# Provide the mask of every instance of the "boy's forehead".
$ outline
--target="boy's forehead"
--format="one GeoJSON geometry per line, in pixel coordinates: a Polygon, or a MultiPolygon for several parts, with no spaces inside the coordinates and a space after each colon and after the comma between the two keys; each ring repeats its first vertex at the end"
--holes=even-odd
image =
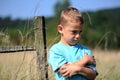
{"type": "Polygon", "coordinates": [[[71,19],[70,22],[77,23],[81,23],[81,21],[77,19],[71,19]]]}
{"type": "Polygon", "coordinates": [[[78,23],[82,24],[81,20],[78,18],[70,17],[66,19],[68,21],[66,22],[73,23],[78,23]]]}
{"type": "Polygon", "coordinates": [[[68,24],[80,25],[82,25],[80,20],[76,20],[72,19],[68,21],[68,24]]]}
{"type": "Polygon", "coordinates": [[[69,21],[67,24],[68,27],[71,28],[82,28],[84,26],[78,21],[71,21],[73,22],[69,21]]]}

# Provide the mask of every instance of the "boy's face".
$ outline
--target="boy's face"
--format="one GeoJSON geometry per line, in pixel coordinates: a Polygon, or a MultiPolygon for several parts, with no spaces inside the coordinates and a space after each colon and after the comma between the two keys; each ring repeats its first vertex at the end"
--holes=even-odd
{"type": "Polygon", "coordinates": [[[81,25],[79,21],[68,21],[68,22],[65,26],[59,25],[58,28],[59,34],[60,32],[62,36],[61,37],[62,44],[63,42],[66,46],[67,45],[71,46],[76,44],[77,42],[78,44],[79,39],[80,39],[83,25],[81,25]]]}

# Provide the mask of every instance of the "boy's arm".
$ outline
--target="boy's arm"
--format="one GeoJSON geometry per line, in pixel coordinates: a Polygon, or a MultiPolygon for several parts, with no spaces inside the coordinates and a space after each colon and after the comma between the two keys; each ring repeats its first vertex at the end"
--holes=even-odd
{"type": "Polygon", "coordinates": [[[88,64],[94,64],[92,65],[96,66],[96,62],[94,56],[92,55],[88,55],[89,54],[85,53],[84,57],[81,59],[73,63],[80,66],[86,66],[88,64]]]}
{"type": "Polygon", "coordinates": [[[96,77],[96,72],[93,70],[89,68],[85,67],[81,67],[80,71],[76,72],[84,76],[88,79],[90,80],[94,80],[96,77]]]}
{"type": "Polygon", "coordinates": [[[73,63],[73,65],[77,65],[80,66],[80,71],[78,71],[78,73],[84,76],[90,80],[94,80],[96,76],[96,71],[93,70],[84,66],[88,65],[86,64],[94,64],[92,65],[96,66],[96,62],[94,58],[94,56],[90,55],[89,55],[85,53],[84,57],[82,57],[84,58],[73,63]]]}
{"type": "Polygon", "coordinates": [[[64,65],[60,67],[59,72],[65,77],[70,77],[75,74],[80,74],[84,76],[88,79],[90,80],[94,80],[96,76],[96,72],[93,70],[89,68],[82,66],[77,65],[73,63],[67,63],[69,64],[64,64],[64,65]]]}
{"type": "Polygon", "coordinates": [[[94,79],[96,76],[96,72],[93,70],[89,68],[84,67],[87,66],[85,65],[89,63],[90,64],[96,64],[95,61],[94,57],[92,56],[90,56],[86,54],[85,55],[83,58],[83,59],[77,61],[73,63],[64,64],[64,65],[60,67],[59,72],[65,77],[71,76],[76,73],[78,74],[78,73],[85,76],[87,78],[91,80],[95,80],[94,79]]]}

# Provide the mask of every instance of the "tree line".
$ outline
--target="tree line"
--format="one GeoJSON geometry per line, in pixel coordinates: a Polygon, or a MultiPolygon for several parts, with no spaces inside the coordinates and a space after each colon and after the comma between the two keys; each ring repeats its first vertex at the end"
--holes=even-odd
{"type": "MultiPolygon", "coordinates": [[[[115,8],[113,9],[100,10],[98,11],[92,12],[90,11],[86,12],[82,12],[84,19],[85,24],[84,25],[84,29],[82,33],[82,38],[81,36],[80,43],[86,45],[87,45],[92,48],[96,48],[98,47],[104,49],[119,49],[120,47],[120,30],[119,32],[120,28],[120,8],[115,8]]],[[[47,37],[49,37],[49,39],[53,39],[53,38],[56,33],[57,36],[57,26],[59,23],[59,16],[53,18],[49,18],[45,21],[47,21],[47,26],[48,30],[47,30],[49,35],[52,35],[47,37]]]]}
{"type": "MultiPolygon", "coordinates": [[[[84,23],[84,28],[80,42],[80,43],[88,46],[93,49],[97,47],[104,49],[119,49],[120,47],[120,28],[120,8],[112,8],[114,9],[110,9],[100,10],[92,12],[90,11],[86,12],[82,12],[84,19],[85,25],[84,23]]],[[[34,30],[33,19],[26,20],[18,19],[14,19],[14,20],[9,16],[7,17],[0,17],[0,45],[26,45],[24,44],[33,45],[34,43],[34,30]],[[8,37],[6,43],[4,39],[7,35],[8,37]]],[[[57,32],[57,26],[59,23],[59,17],[61,10],[62,10],[67,7],[71,5],[70,4],[68,0],[63,0],[65,1],[60,3],[60,2],[56,3],[54,10],[55,11],[55,15],[50,17],[45,17],[46,26],[47,38],[47,44],[49,45],[53,43],[53,39],[54,39],[59,35],[57,32]],[[57,4],[59,3],[59,5],[57,4]]]]}

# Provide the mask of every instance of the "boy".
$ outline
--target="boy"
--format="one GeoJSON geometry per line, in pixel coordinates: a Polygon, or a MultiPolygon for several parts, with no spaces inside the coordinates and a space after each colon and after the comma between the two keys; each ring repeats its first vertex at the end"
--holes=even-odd
{"type": "Polygon", "coordinates": [[[95,61],[94,56],[92,56],[91,50],[90,50],[84,46],[78,44],[79,39],[80,39],[83,26],[84,21],[83,20],[82,16],[78,9],[71,7],[63,11],[62,12],[60,18],[60,24],[58,26],[58,31],[61,35],[61,37],[60,41],[52,46],[49,51],[48,61],[51,65],[53,70],[55,73],[56,80],[94,80],[97,74],[96,66],[96,62],[95,61]]]}

